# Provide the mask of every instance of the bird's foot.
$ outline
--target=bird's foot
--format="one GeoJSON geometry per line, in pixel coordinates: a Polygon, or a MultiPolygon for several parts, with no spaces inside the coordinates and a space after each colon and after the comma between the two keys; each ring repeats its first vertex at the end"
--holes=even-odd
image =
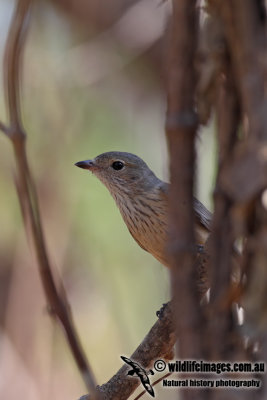
{"type": "Polygon", "coordinates": [[[157,318],[161,320],[163,317],[164,312],[169,303],[163,303],[161,308],[156,312],[156,316],[159,317],[157,318]]]}

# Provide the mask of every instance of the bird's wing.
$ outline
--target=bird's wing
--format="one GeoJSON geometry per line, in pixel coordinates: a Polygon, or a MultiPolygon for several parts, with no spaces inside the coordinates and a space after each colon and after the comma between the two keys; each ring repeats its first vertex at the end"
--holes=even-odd
{"type": "Polygon", "coordinates": [[[211,231],[212,214],[198,199],[194,198],[193,200],[193,204],[195,213],[195,216],[198,222],[199,222],[209,231],[211,231]]]}
{"type": "MultiPolygon", "coordinates": [[[[202,225],[209,231],[211,231],[211,228],[212,214],[199,200],[194,197],[193,200],[193,204],[195,215],[196,220],[202,225]]],[[[168,197],[170,184],[169,184],[165,182],[161,182],[160,187],[161,192],[166,196],[166,199],[168,197]]]]}

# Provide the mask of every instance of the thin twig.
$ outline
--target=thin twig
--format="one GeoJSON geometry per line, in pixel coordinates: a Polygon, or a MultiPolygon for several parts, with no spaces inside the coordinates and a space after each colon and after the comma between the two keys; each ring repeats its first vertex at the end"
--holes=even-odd
{"type": "Polygon", "coordinates": [[[57,289],[52,272],[51,264],[48,257],[40,215],[37,195],[34,183],[29,166],[26,151],[26,135],[22,124],[20,106],[20,79],[22,58],[25,41],[25,37],[29,23],[32,0],[18,0],[10,27],[5,52],[5,58],[4,71],[6,84],[5,91],[9,116],[10,124],[9,128],[0,122],[0,129],[10,138],[13,145],[17,167],[17,183],[20,203],[27,233],[33,241],[37,257],[40,275],[47,301],[52,314],[58,318],[64,329],[73,355],[88,390],[92,395],[95,400],[101,396],[95,391],[96,384],[93,374],[80,343],[73,321],[70,309],[63,286],[62,281],[57,289]]]}
{"type": "Polygon", "coordinates": [[[22,0],[17,2],[16,8],[10,25],[5,51],[4,73],[5,91],[7,105],[7,109],[9,114],[10,124],[13,129],[15,136],[22,135],[23,130],[22,130],[20,97],[21,67],[22,58],[26,34],[28,29],[32,0],[22,0]]]}

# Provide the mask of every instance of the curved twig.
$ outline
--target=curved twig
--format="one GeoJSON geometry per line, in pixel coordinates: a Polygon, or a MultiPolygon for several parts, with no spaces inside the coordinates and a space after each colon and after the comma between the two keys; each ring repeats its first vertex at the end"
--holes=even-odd
{"type": "Polygon", "coordinates": [[[20,100],[20,81],[21,65],[26,34],[29,23],[32,0],[18,0],[10,27],[5,52],[5,91],[9,116],[9,127],[1,122],[0,128],[10,139],[13,145],[17,167],[17,180],[19,199],[22,212],[27,233],[33,241],[35,250],[37,257],[39,270],[43,287],[49,307],[55,317],[61,322],[68,340],[74,358],[83,378],[87,388],[95,399],[101,397],[96,392],[95,388],[96,386],[93,374],[80,343],[73,321],[69,305],[61,282],[58,289],[54,280],[50,261],[48,255],[45,242],[40,215],[37,195],[34,183],[29,166],[26,151],[26,135],[21,121],[20,100]]]}

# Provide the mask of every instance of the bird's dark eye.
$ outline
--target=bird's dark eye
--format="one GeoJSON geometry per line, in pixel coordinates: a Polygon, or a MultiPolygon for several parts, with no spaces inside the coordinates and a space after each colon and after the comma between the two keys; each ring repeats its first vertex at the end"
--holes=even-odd
{"type": "Polygon", "coordinates": [[[120,161],[114,161],[112,164],[112,168],[115,170],[120,170],[124,167],[124,163],[120,161]]]}

